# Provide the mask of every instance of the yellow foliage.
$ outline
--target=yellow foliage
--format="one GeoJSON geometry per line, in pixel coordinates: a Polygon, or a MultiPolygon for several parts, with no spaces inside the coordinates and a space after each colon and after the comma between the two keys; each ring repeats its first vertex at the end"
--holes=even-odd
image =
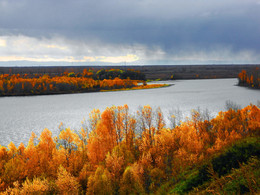
{"type": "Polygon", "coordinates": [[[88,183],[87,194],[91,195],[94,194],[100,194],[109,195],[113,194],[112,182],[111,181],[111,176],[108,170],[103,168],[102,166],[98,166],[98,167],[96,170],[95,174],[91,175],[89,178],[88,183]]]}
{"type": "Polygon", "coordinates": [[[60,165],[58,172],[58,177],[56,181],[55,182],[57,186],[59,194],[78,194],[79,186],[79,184],[76,178],[71,175],[71,174],[66,171],[66,169],[61,166],[60,165]]]}
{"type": "Polygon", "coordinates": [[[26,147],[21,143],[18,148],[12,142],[6,147],[0,146],[0,190],[5,194],[38,193],[45,193],[76,194],[85,190],[90,194],[108,194],[119,193],[123,194],[136,193],[143,193],[148,190],[155,191],[162,179],[167,179],[195,164],[203,161],[238,140],[251,135],[260,136],[260,109],[252,104],[240,110],[229,110],[225,112],[221,112],[212,120],[202,120],[201,115],[198,111],[193,111],[191,119],[184,122],[174,128],[165,128],[162,114],[159,109],[154,112],[150,106],[145,106],[138,111],[136,117],[129,113],[128,105],[123,106],[106,108],[102,115],[98,109],[91,112],[90,119],[90,134],[86,128],[77,133],[69,128],[63,129],[58,137],[53,138],[50,130],[44,129],[39,138],[39,142],[34,144],[36,136],[33,132],[26,147]]]}
{"type": "Polygon", "coordinates": [[[141,179],[136,169],[136,166],[132,167],[130,166],[125,169],[125,170],[122,178],[120,184],[120,188],[119,190],[120,194],[124,195],[131,194],[140,194],[144,193],[144,190],[141,179]]]}

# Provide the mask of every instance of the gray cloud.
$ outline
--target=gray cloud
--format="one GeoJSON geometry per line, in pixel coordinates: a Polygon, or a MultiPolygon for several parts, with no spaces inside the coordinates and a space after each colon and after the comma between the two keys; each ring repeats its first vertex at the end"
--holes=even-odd
{"type": "MultiPolygon", "coordinates": [[[[114,55],[123,56],[131,53],[140,56],[144,63],[149,63],[149,54],[153,55],[159,51],[161,59],[154,59],[154,61],[162,62],[169,61],[175,63],[171,56],[185,56],[201,52],[205,53],[204,58],[213,58],[212,54],[228,48],[228,54],[232,57],[245,53],[250,53],[251,58],[246,61],[254,63],[259,59],[253,55],[260,53],[260,5],[258,0],[214,0],[210,1],[202,0],[185,0],[181,1],[173,0],[156,0],[152,1],[148,0],[134,0],[130,1],[122,0],[92,0],[88,1],[82,0],[58,0],[54,1],[50,0],[0,0],[0,36],[16,37],[20,35],[35,38],[30,40],[34,42],[51,41],[55,44],[60,41],[69,48],[67,52],[58,55],[72,55],[76,57],[91,55],[99,56],[102,55],[114,55]],[[107,52],[113,48],[115,52],[107,52]],[[142,51],[137,45],[141,45],[142,51]],[[135,51],[138,47],[140,51],[135,51]],[[117,47],[122,49],[115,50],[117,47]]],[[[7,55],[10,50],[10,55],[17,54],[11,47],[7,50],[2,49],[7,55]]],[[[49,55],[48,51],[43,49],[36,52],[40,55],[45,52],[49,55]]],[[[220,62],[229,62],[227,57],[220,62]]],[[[196,57],[193,61],[186,60],[191,63],[196,63],[196,57]]]]}

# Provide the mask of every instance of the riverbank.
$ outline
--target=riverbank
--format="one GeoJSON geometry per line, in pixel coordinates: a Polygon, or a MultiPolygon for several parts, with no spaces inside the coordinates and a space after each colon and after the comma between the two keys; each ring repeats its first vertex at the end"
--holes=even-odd
{"type": "Polygon", "coordinates": [[[106,89],[91,89],[80,91],[76,91],[58,92],[53,92],[37,94],[25,94],[27,93],[21,94],[16,94],[4,95],[0,95],[0,99],[2,97],[8,97],[25,96],[33,96],[50,95],[55,95],[72,94],[86,93],[99,92],[104,92],[121,91],[139,90],[146,89],[151,89],[167,87],[174,85],[172,84],[148,84],[146,85],[142,85],[131,87],[126,88],[112,89],[104,90],[106,89]]]}
{"type": "Polygon", "coordinates": [[[92,109],[97,108],[102,112],[107,106],[128,104],[131,109],[134,110],[141,106],[149,104],[155,107],[160,107],[167,116],[167,110],[181,110],[184,115],[189,115],[191,110],[196,107],[200,107],[201,111],[207,108],[212,116],[216,116],[217,112],[225,109],[225,101],[230,100],[243,107],[251,103],[256,104],[260,94],[260,90],[249,90],[244,87],[236,87],[237,79],[212,79],[207,80],[193,80],[161,81],[157,83],[171,84],[175,85],[171,87],[165,87],[146,90],[134,90],[124,91],[102,92],[84,93],[57,95],[47,95],[15,97],[6,97],[0,98],[0,105],[1,109],[0,116],[0,131],[2,143],[6,147],[11,140],[16,144],[22,142],[26,143],[29,139],[30,132],[34,131],[38,136],[43,128],[50,128],[56,136],[59,131],[58,127],[60,122],[71,128],[81,130],[81,122],[83,118],[87,118],[92,109]]]}
{"type": "Polygon", "coordinates": [[[102,92],[119,91],[123,91],[134,90],[149,89],[161,88],[166,87],[172,86],[174,84],[146,84],[148,85],[143,85],[137,86],[130,88],[119,89],[107,90],[99,90],[102,92]]]}

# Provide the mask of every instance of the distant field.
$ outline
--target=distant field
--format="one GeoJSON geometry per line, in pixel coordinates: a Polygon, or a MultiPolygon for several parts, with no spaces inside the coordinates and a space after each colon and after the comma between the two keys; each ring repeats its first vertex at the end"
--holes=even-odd
{"type": "Polygon", "coordinates": [[[47,73],[51,75],[57,75],[64,72],[82,72],[86,68],[93,68],[94,70],[98,70],[103,68],[106,69],[110,69],[112,68],[125,70],[126,69],[132,69],[139,70],[145,74],[147,79],[160,79],[164,80],[169,79],[173,76],[173,79],[196,79],[219,78],[236,78],[241,71],[244,70],[249,71],[257,67],[260,68],[260,64],[255,65],[170,65],[136,66],[51,66],[45,67],[47,66],[41,67],[0,67],[0,74],[15,74],[20,73],[18,74],[31,73],[47,73]]]}

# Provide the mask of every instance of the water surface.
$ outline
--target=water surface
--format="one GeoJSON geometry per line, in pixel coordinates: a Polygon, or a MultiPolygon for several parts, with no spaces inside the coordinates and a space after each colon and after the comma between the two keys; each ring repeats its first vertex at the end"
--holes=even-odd
{"type": "Polygon", "coordinates": [[[4,97],[0,98],[0,145],[7,146],[12,140],[17,146],[21,141],[26,145],[30,136],[32,131],[39,135],[44,128],[50,129],[57,136],[59,123],[63,122],[65,127],[70,127],[77,130],[81,128],[83,119],[87,119],[91,110],[97,108],[103,111],[106,107],[128,104],[130,110],[134,111],[140,106],[148,104],[155,108],[160,107],[166,116],[169,110],[179,108],[184,114],[188,114],[191,110],[200,107],[201,110],[208,108],[210,112],[214,115],[218,112],[225,109],[225,101],[230,100],[242,106],[243,107],[251,103],[256,104],[260,97],[260,91],[236,86],[238,79],[213,79],[211,80],[191,80],[169,81],[166,82],[174,85],[164,88],[141,90],[106,92],[99,92],[75,94],[55,95],[32,96],[22,97],[4,97]]]}

